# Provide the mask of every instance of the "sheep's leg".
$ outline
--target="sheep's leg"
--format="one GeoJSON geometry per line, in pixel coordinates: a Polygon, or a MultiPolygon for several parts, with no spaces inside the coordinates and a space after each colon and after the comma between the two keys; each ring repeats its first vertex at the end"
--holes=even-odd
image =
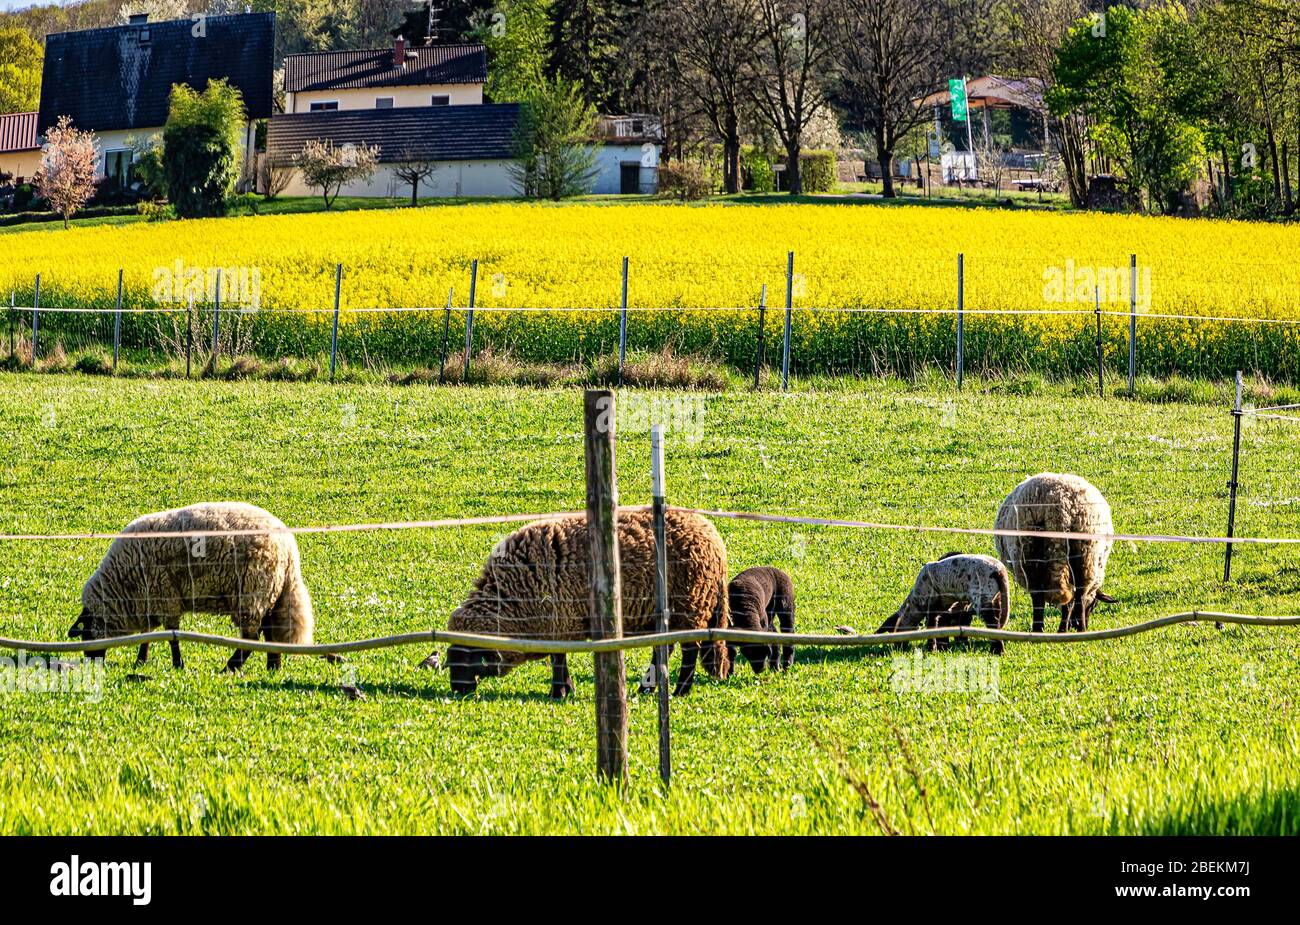
{"type": "Polygon", "coordinates": [[[1032,631],[1036,633],[1040,633],[1044,631],[1045,607],[1045,596],[1039,592],[1031,592],[1031,598],[1033,615],[1032,622],[1032,631]]]}
{"type": "Polygon", "coordinates": [[[143,666],[147,663],[148,657],[149,643],[144,643],[139,646],[136,665],[139,666],[143,666]]]}
{"type": "Polygon", "coordinates": [[[567,653],[556,653],[551,656],[552,675],[551,690],[551,697],[555,699],[562,699],[576,693],[576,686],[570,674],[567,663],[567,653]]]}
{"type": "MultiPolygon", "coordinates": [[[[938,611],[932,609],[927,611],[923,624],[928,629],[935,629],[939,628],[940,618],[938,611]]],[[[940,639],[931,637],[927,642],[927,650],[932,653],[940,650],[940,639]]]]}
{"type": "MultiPolygon", "coordinates": [[[[1000,622],[1001,612],[998,606],[986,605],[979,609],[979,617],[986,627],[994,629],[1003,629],[1004,625],[1000,622]]],[[[994,655],[1003,655],[1003,640],[993,639],[990,643],[990,652],[994,655]]]]}
{"type": "Polygon", "coordinates": [[[685,696],[689,694],[692,687],[700,645],[696,643],[684,643],[682,647],[682,657],[679,669],[679,678],[673,692],[673,696],[685,696]]]}
{"type": "Polygon", "coordinates": [[[1060,606],[1061,614],[1061,621],[1059,626],[1058,633],[1066,633],[1070,628],[1072,620],[1073,603],[1060,606]]]}
{"type": "Polygon", "coordinates": [[[180,669],[184,667],[178,640],[173,639],[169,642],[173,668],[180,669]]]}
{"type": "MultiPolygon", "coordinates": [[[[243,669],[244,664],[251,653],[252,650],[236,649],[228,661],[224,670],[228,672],[237,672],[243,669]]],[[[246,629],[241,631],[241,638],[245,639],[256,640],[258,635],[257,631],[250,631],[246,629]]]]}

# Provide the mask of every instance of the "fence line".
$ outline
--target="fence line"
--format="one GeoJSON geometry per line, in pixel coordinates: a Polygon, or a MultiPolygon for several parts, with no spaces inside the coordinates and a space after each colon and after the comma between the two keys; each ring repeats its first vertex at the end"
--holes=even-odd
{"type": "Polygon", "coordinates": [[[543,639],[430,630],[334,643],[304,644],[277,643],[181,630],[166,630],[86,641],[46,641],[0,637],[0,648],[51,653],[105,650],[157,642],[185,642],[258,652],[311,656],[335,655],[413,645],[444,644],[536,654],[587,654],[617,652],[691,643],[749,642],[820,647],[855,647],[892,644],[941,638],[960,638],[1054,644],[1101,641],[1138,635],[1173,625],[1198,622],[1233,624],[1276,628],[1300,626],[1300,615],[1266,616],[1195,610],[1172,614],[1128,626],[1064,633],[1039,633],[972,626],[961,626],[854,635],[791,633],[727,629],[698,629],[590,640],[543,639]]]}

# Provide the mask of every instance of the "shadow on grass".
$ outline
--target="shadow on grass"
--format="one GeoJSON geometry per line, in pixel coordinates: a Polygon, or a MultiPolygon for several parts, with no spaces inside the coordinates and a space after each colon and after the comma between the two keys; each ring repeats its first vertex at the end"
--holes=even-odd
{"type": "Polygon", "coordinates": [[[1300,788],[1291,786],[1181,807],[1173,810],[1164,816],[1142,820],[1127,834],[1163,836],[1178,835],[1300,835],[1300,788]]]}

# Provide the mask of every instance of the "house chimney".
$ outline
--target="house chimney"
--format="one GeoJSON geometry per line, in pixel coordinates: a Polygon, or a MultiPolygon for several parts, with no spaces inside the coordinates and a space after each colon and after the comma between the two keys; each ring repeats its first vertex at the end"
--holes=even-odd
{"type": "Polygon", "coordinates": [[[404,66],[406,55],[406,42],[404,36],[398,36],[395,41],[393,61],[394,66],[399,68],[404,66]]]}
{"type": "Polygon", "coordinates": [[[144,13],[140,13],[130,14],[128,20],[128,24],[133,25],[142,25],[148,22],[148,12],[144,13]]]}

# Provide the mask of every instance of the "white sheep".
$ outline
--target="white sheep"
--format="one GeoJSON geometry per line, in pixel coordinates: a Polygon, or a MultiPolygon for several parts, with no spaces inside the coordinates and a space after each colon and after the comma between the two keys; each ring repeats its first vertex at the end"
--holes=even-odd
{"type": "MultiPolygon", "coordinates": [[[[1111,603],[1114,599],[1100,590],[1113,541],[1106,539],[1076,539],[998,535],[995,539],[998,556],[1005,563],[1018,584],[1030,594],[1033,611],[1033,631],[1042,632],[1045,605],[1060,606],[1062,615],[1059,632],[1065,632],[1072,627],[1083,632],[1096,601],[1111,603]]],[[[1005,498],[996,515],[995,529],[1096,534],[1113,534],[1110,506],[1099,490],[1081,477],[1072,474],[1040,473],[1024,480],[1005,498]]]]}
{"type": "MultiPolygon", "coordinates": [[[[260,634],[275,642],[311,644],[314,619],[311,597],[303,580],[298,548],[294,537],[280,520],[259,507],[237,502],[210,502],[144,515],[125,527],[122,534],[187,533],[193,536],[138,539],[124,536],[115,539],[82,591],[82,614],[69,630],[69,636],[90,641],[162,628],[178,630],[182,613],[228,614],[244,639],[257,639],[260,634]],[[238,535],[219,535],[225,531],[259,531],[238,535]]],[[[225,670],[239,671],[250,653],[240,649],[230,657],[225,670]]],[[[173,666],[183,667],[178,644],[174,639],[171,644],[173,666]]],[[[268,670],[279,668],[281,654],[267,653],[268,670]]],[[[147,661],[148,643],[140,646],[138,662],[147,661]]]]}

